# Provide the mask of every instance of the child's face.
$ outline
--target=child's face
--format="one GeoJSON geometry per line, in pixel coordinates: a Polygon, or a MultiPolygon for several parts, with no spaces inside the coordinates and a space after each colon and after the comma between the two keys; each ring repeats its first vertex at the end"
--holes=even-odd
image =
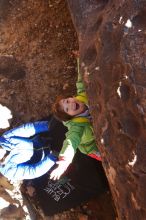
{"type": "Polygon", "coordinates": [[[85,104],[77,100],[76,98],[72,97],[70,98],[68,98],[60,100],[59,104],[60,104],[61,109],[66,113],[71,116],[74,116],[80,114],[85,111],[86,107],[85,104]]]}

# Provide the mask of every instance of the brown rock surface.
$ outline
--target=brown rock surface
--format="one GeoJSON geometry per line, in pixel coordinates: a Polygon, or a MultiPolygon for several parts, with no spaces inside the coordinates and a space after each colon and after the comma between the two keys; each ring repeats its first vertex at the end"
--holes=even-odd
{"type": "MultiPolygon", "coordinates": [[[[145,158],[146,152],[145,147],[146,143],[145,126],[145,72],[146,68],[145,53],[146,15],[145,17],[146,5],[145,0],[134,1],[130,0],[126,1],[114,0],[94,0],[90,1],[84,0],[67,0],[77,33],[80,51],[82,71],[85,82],[90,104],[90,110],[93,117],[93,124],[96,137],[103,159],[104,168],[109,181],[118,214],[118,218],[124,220],[142,220],[146,219],[146,204],[145,206],[146,194],[145,186],[146,178],[145,158]]],[[[78,49],[77,37],[68,11],[66,2],[62,0],[53,1],[49,0],[36,1],[0,0],[0,28],[1,32],[0,47],[0,104],[8,107],[12,114],[10,127],[32,120],[36,120],[46,116],[50,113],[51,106],[57,95],[63,92],[70,94],[74,94],[76,77],[75,64],[72,54],[72,50],[78,49]]],[[[11,204],[7,210],[3,210],[3,220],[6,212],[12,210],[12,219],[16,219],[16,217],[23,219],[25,214],[22,210],[16,209],[16,199],[12,201],[6,192],[2,193],[11,204]]],[[[55,218],[65,219],[64,215],[69,219],[87,218],[86,213],[81,214],[79,209],[76,214],[65,213],[55,218]]],[[[12,189],[8,182],[1,182],[2,188],[6,183],[7,188],[12,189]]],[[[94,219],[101,219],[101,215],[95,214],[94,219]]],[[[17,207],[23,204],[18,202],[17,207]]],[[[104,218],[110,220],[110,217],[104,218]]]]}
{"type": "Polygon", "coordinates": [[[146,55],[145,51],[146,39],[146,2],[141,0],[139,1],[114,1],[102,0],[96,1],[68,0],[71,13],[79,38],[79,42],[81,58],[82,71],[85,78],[86,86],[90,104],[91,113],[93,117],[93,123],[98,145],[103,158],[103,163],[110,185],[118,214],[119,219],[124,220],[142,220],[146,219],[146,192],[145,188],[146,176],[146,158],[145,111],[145,89],[146,55]]]}
{"type": "MultiPolygon", "coordinates": [[[[51,106],[58,95],[65,92],[71,95],[75,93],[76,70],[76,63],[72,51],[78,49],[78,44],[77,35],[73,26],[69,11],[68,12],[67,2],[62,0],[34,0],[24,1],[12,0],[1,0],[0,5],[0,90],[0,133],[2,133],[7,129],[29,121],[37,120],[50,115],[51,106]],[[3,111],[6,115],[1,115],[3,111]]],[[[38,206],[36,210],[36,204],[30,204],[28,200],[22,196],[19,187],[19,183],[13,186],[2,176],[0,178],[0,194],[1,214],[0,218],[3,220],[30,219],[65,219],[69,220],[85,218],[90,219],[96,218],[101,215],[93,211],[96,208],[106,204],[103,208],[102,213],[105,213],[104,217],[111,216],[111,220],[115,219],[113,216],[113,207],[109,202],[110,197],[106,195],[100,198],[92,203],[92,212],[86,204],[86,210],[81,207],[50,217],[45,217],[38,206]],[[106,215],[106,206],[111,209],[106,215]],[[4,208],[2,210],[2,203],[4,208]]]]}

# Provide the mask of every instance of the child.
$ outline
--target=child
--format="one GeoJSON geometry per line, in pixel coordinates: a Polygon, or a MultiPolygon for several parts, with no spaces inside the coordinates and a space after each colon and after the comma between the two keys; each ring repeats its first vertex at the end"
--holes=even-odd
{"type": "Polygon", "coordinates": [[[37,136],[33,136],[50,130],[51,120],[49,122],[47,121],[40,121],[32,123],[27,123],[20,126],[16,128],[10,130],[4,133],[0,138],[0,172],[11,181],[14,182],[18,180],[29,179],[31,179],[39,177],[43,175],[50,170],[55,163],[57,159],[58,158],[51,154],[50,155],[50,151],[46,156],[44,151],[45,147],[45,141],[37,136]],[[40,156],[39,160],[35,163],[29,163],[30,161],[35,155],[38,150],[39,150],[39,156],[40,156]]]}
{"type": "Polygon", "coordinates": [[[75,97],[59,98],[56,102],[53,107],[53,112],[56,117],[61,120],[65,122],[63,123],[68,127],[68,131],[66,134],[66,140],[64,141],[62,149],[59,156],[58,167],[52,171],[50,178],[56,180],[54,179],[59,179],[60,177],[65,171],[71,162],[76,152],[77,148],[83,153],[94,158],[101,161],[101,157],[96,145],[95,138],[93,133],[93,129],[90,120],[90,116],[87,97],[86,95],[84,86],[82,82],[80,73],[79,72],[79,59],[77,59],[78,73],[78,79],[76,84],[77,90],[77,96],[75,97]]]}

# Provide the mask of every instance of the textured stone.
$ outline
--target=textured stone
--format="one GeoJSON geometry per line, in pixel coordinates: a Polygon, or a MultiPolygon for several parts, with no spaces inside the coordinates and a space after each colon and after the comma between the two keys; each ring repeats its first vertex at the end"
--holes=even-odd
{"type": "Polygon", "coordinates": [[[146,168],[146,121],[145,119],[146,105],[145,99],[146,95],[146,78],[145,74],[146,68],[146,54],[145,50],[146,40],[146,2],[142,0],[136,1],[123,1],[119,0],[115,1],[105,0],[96,1],[68,0],[69,7],[76,30],[78,35],[81,59],[82,69],[83,76],[88,71],[88,80],[85,80],[93,120],[93,124],[98,146],[102,155],[104,168],[109,182],[117,211],[119,220],[142,220],[146,219],[146,195],[145,190],[146,168]]]}

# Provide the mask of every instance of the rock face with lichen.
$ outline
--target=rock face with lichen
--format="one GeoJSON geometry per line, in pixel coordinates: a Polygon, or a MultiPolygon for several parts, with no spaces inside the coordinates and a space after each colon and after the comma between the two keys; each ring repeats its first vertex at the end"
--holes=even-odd
{"type": "MultiPolygon", "coordinates": [[[[66,1],[60,0],[13,1],[5,0],[0,0],[0,28],[1,32],[0,47],[0,107],[1,115],[4,109],[7,109],[5,115],[1,116],[0,126],[0,133],[12,127],[28,121],[37,120],[47,116],[51,111],[51,106],[57,96],[62,93],[74,94],[76,77],[75,64],[72,54],[72,50],[78,49],[79,42],[81,71],[83,75],[87,93],[89,98],[90,110],[92,116],[95,135],[103,160],[103,165],[108,178],[118,215],[118,219],[123,220],[142,220],[146,219],[146,204],[145,206],[146,194],[145,186],[146,178],[146,157],[145,113],[146,81],[145,83],[146,61],[145,45],[146,37],[146,2],[143,0],[97,0],[70,0],[66,1]],[[70,9],[70,15],[68,11],[68,5],[70,9]],[[3,118],[4,124],[1,123],[3,118]],[[77,40],[76,31],[78,36],[77,40]]],[[[3,189],[9,189],[9,191],[16,191],[1,175],[0,182],[1,197],[10,204],[9,206],[0,213],[3,219],[11,218],[16,219],[16,217],[25,218],[26,214],[21,207],[22,203],[9,194],[3,189]]]]}
{"type": "MultiPolygon", "coordinates": [[[[38,120],[46,117],[50,114],[52,104],[57,96],[64,93],[70,95],[75,94],[75,83],[77,75],[76,66],[76,61],[73,56],[72,50],[78,50],[78,42],[76,32],[73,25],[66,1],[62,0],[25,0],[21,1],[15,0],[0,0],[0,30],[1,34],[0,39],[0,134],[9,129],[25,122],[38,120]]],[[[44,219],[44,215],[39,208],[38,204],[32,204],[24,196],[23,188],[23,197],[21,194],[19,184],[15,186],[11,185],[4,177],[0,175],[0,219],[4,220],[11,219],[25,219],[29,216],[33,219],[44,219]]],[[[109,193],[99,198],[90,205],[92,209],[78,207],[78,208],[53,217],[50,219],[61,219],[65,220],[82,219],[86,219],[89,217],[85,213],[89,214],[91,220],[94,218],[99,218],[113,220],[113,208],[111,205],[111,197],[109,193]]],[[[33,193],[33,189],[29,187],[29,193],[33,193]]]]}
{"type": "Polygon", "coordinates": [[[70,11],[78,34],[81,59],[81,65],[84,78],[89,99],[91,113],[93,117],[93,124],[98,146],[102,155],[104,168],[109,181],[112,193],[118,214],[119,219],[136,220],[142,220],[146,219],[146,192],[145,188],[146,180],[146,122],[145,118],[146,110],[145,104],[146,90],[146,27],[146,2],[142,0],[136,1],[114,1],[102,0],[96,1],[68,0],[70,11]]]}

